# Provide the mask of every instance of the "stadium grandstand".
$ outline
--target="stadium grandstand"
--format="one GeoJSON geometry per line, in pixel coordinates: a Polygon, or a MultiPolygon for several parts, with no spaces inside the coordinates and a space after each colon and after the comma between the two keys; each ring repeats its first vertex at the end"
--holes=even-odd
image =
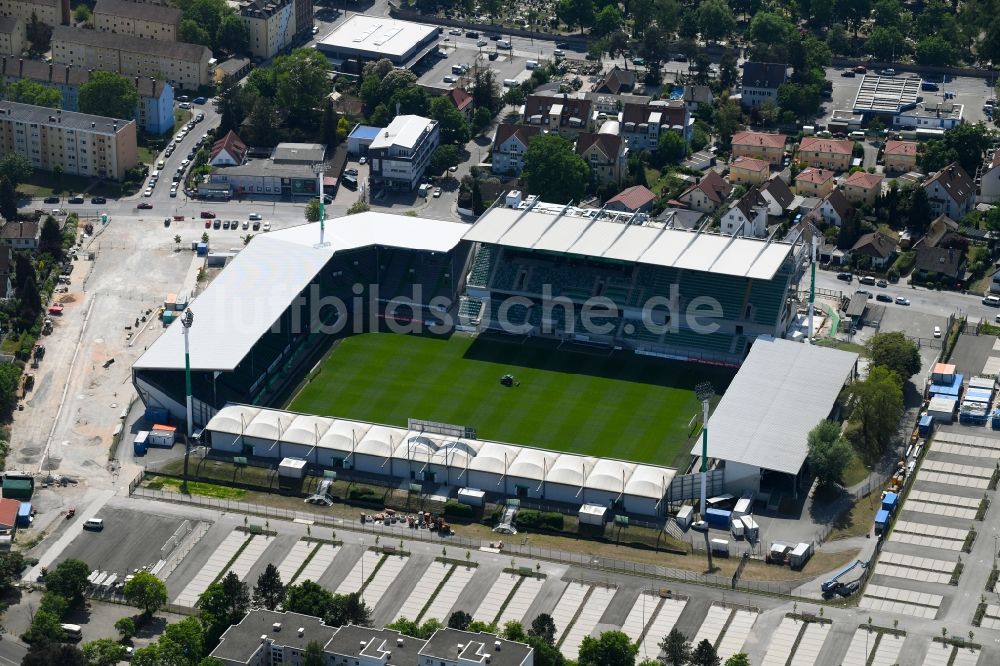
{"type": "Polygon", "coordinates": [[[464,238],[477,244],[459,311],[460,321],[467,326],[531,335],[546,335],[574,341],[619,346],[639,352],[696,361],[739,365],[758,335],[782,337],[796,311],[791,297],[806,265],[804,244],[728,236],[701,230],[671,229],[643,214],[630,214],[547,204],[512,193],[485,212],[464,238]],[[718,304],[714,333],[698,332],[688,313],[707,307],[707,298],[718,304]],[[585,325],[583,303],[597,304],[598,296],[606,309],[593,318],[602,328],[585,325]],[[670,306],[664,304],[675,290],[677,298],[670,306]]]}
{"type": "MultiPolygon", "coordinates": [[[[194,424],[204,426],[218,409],[231,402],[267,405],[279,404],[300,381],[303,374],[337,338],[356,333],[383,330],[389,324],[440,324],[449,311],[447,306],[430,307],[431,302],[455,303],[469,259],[469,245],[461,239],[468,225],[372,212],[367,212],[326,222],[325,242],[320,246],[320,224],[307,224],[256,236],[189,306],[195,318],[190,333],[194,424]],[[391,299],[411,298],[414,305],[386,309],[391,299]]],[[[183,326],[174,323],[149,347],[133,366],[133,383],[144,404],[166,408],[179,423],[185,421],[183,326]]]]}

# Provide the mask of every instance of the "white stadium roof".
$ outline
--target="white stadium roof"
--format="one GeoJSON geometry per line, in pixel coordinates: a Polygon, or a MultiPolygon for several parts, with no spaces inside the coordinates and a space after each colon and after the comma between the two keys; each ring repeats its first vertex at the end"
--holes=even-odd
{"type": "MultiPolygon", "coordinates": [[[[453,250],[469,227],[465,224],[374,212],[367,212],[327,221],[324,239],[330,246],[319,248],[319,223],[308,224],[257,235],[189,306],[195,317],[190,333],[191,367],[195,370],[233,370],[336,252],[375,245],[443,252],[453,250]]],[[[135,369],[184,369],[184,349],[181,323],[175,321],[134,364],[135,369]]]]}
{"type": "MultiPolygon", "coordinates": [[[[710,418],[708,425],[708,457],[795,475],[806,460],[808,432],[828,417],[842,388],[855,369],[858,354],[780,339],[758,337],[746,359],[710,418]]],[[[691,448],[691,455],[701,455],[701,440],[691,448]]]]}
{"type": "Polygon", "coordinates": [[[409,459],[424,463],[429,455],[433,464],[497,475],[572,486],[585,486],[587,490],[601,490],[660,500],[677,472],[671,468],[591,457],[483,440],[446,438],[404,428],[233,404],[223,407],[207,424],[205,431],[240,436],[253,432],[272,433],[279,424],[285,429],[280,441],[312,447],[319,437],[319,448],[340,451],[349,456],[354,453],[393,459],[409,459]],[[353,445],[351,433],[355,433],[353,445]]]}
{"type": "Polygon", "coordinates": [[[631,224],[593,218],[594,211],[581,211],[572,207],[563,215],[556,214],[548,204],[536,210],[525,207],[513,208],[497,206],[487,211],[465,235],[465,240],[535,250],[573,254],[725,274],[758,279],[772,279],[794,247],[785,243],[631,224]]]}

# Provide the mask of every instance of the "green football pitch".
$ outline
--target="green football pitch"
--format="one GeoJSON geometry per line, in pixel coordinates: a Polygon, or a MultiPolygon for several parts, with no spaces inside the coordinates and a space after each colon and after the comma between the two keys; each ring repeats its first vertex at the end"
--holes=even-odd
{"type": "Polygon", "coordinates": [[[479,438],[605,457],[676,466],[689,452],[692,418],[701,411],[692,389],[696,383],[708,380],[720,395],[734,376],[732,370],[576,346],[558,348],[555,342],[456,334],[447,339],[378,333],[348,337],[338,342],[290,402],[289,410],[403,426],[409,417],[475,427],[479,438]],[[513,374],[519,385],[504,388],[499,381],[505,373],[513,374]]]}

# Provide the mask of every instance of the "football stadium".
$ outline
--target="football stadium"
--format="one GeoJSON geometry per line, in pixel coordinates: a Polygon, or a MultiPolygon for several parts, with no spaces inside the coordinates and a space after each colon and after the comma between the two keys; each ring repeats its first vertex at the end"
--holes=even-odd
{"type": "MultiPolygon", "coordinates": [[[[257,235],[189,306],[194,319],[188,330],[195,430],[215,455],[250,457],[271,465],[293,456],[320,473],[331,468],[347,474],[389,477],[389,483],[424,482],[445,495],[472,485],[478,465],[493,475],[486,493],[575,502],[594,492],[595,501],[645,515],[663,515],[670,503],[693,495],[691,447],[700,427],[700,406],[693,387],[708,380],[723,401],[744,360],[757,354],[791,359],[784,371],[797,376],[832,367],[840,374],[848,358],[824,367],[819,361],[844,353],[781,340],[797,310],[796,289],[807,263],[805,245],[670,228],[647,217],[548,204],[512,192],[471,225],[371,212],[328,221],[322,244],[318,223],[257,235]]],[[[145,405],[165,409],[176,424],[185,422],[184,330],[174,322],[133,366],[133,382],[145,405]]],[[[783,428],[773,443],[759,443],[779,408],[759,403],[743,429],[771,454],[748,457],[737,441],[731,445],[742,487],[759,487],[771,458],[780,457],[790,438],[805,442],[805,424],[783,428]]],[[[809,415],[830,413],[842,380],[834,392],[818,392],[809,415]]],[[[784,460],[778,474],[796,480],[805,460],[784,460]]],[[[713,489],[723,489],[725,460],[713,458],[713,489]]]]}

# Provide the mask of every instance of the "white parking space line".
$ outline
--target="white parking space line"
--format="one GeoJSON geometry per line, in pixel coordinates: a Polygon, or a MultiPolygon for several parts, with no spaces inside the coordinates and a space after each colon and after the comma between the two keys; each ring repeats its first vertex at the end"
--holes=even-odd
{"type": "Polygon", "coordinates": [[[322,544],[296,579],[298,581],[310,580],[314,582],[318,580],[329,567],[340,550],[340,546],[334,546],[330,544],[322,544]]]}
{"type": "Polygon", "coordinates": [[[417,577],[416,585],[407,597],[405,602],[396,614],[395,619],[406,618],[415,621],[431,595],[444,578],[452,565],[434,561],[422,574],[417,577]]]}
{"type": "Polygon", "coordinates": [[[248,537],[245,533],[233,530],[210,556],[208,560],[184,589],[174,600],[175,604],[193,608],[199,597],[215,579],[236,553],[248,537]]]}
{"type": "Polygon", "coordinates": [[[479,606],[473,614],[473,620],[490,623],[494,621],[499,613],[502,605],[507,599],[513,589],[521,583],[523,577],[518,574],[507,572],[502,572],[489,591],[483,598],[479,606]]]}
{"type": "MultiPolygon", "coordinates": [[[[981,627],[992,629],[1000,629],[1000,606],[993,604],[988,604],[986,608],[985,614],[981,622],[981,627]]],[[[996,591],[996,586],[993,590],[996,591]]]]}
{"type": "Polygon", "coordinates": [[[283,583],[287,585],[293,583],[293,577],[309,554],[317,545],[313,542],[300,539],[293,546],[278,567],[278,572],[283,583]]]}
{"type": "Polygon", "coordinates": [[[451,610],[461,593],[477,571],[477,567],[458,565],[441,589],[421,619],[422,622],[432,618],[440,620],[446,626],[451,610]]]}
{"type": "Polygon", "coordinates": [[[719,657],[724,661],[733,655],[742,651],[743,645],[750,634],[759,614],[754,611],[738,609],[735,613],[717,650],[719,657]]]}
{"type": "Polygon", "coordinates": [[[874,569],[874,573],[886,576],[895,577],[922,582],[936,583],[941,584],[949,584],[951,579],[951,575],[932,571],[917,569],[879,562],[874,569]]]}
{"type": "Polygon", "coordinates": [[[792,618],[785,617],[771,636],[767,651],[762,664],[786,664],[791,656],[796,640],[802,627],[802,623],[792,618]]]}
{"type": "Polygon", "coordinates": [[[978,509],[981,499],[932,492],[913,489],[908,496],[908,501],[917,500],[923,502],[933,503],[946,506],[956,506],[973,509],[978,509]]]}
{"type": "Polygon", "coordinates": [[[854,634],[846,654],[839,664],[842,666],[866,666],[870,652],[875,646],[879,635],[878,632],[872,631],[862,628],[858,628],[854,634]]]}
{"type": "Polygon", "coordinates": [[[952,666],[976,666],[979,659],[979,651],[971,648],[964,648],[958,647],[954,659],[952,662],[952,666]]]}
{"type": "Polygon", "coordinates": [[[371,574],[374,570],[376,565],[383,555],[381,553],[369,550],[365,550],[345,579],[341,583],[335,591],[338,594],[347,594],[359,591],[363,583],[371,574]]]}
{"type": "Polygon", "coordinates": [[[892,666],[898,663],[898,657],[904,642],[904,637],[895,635],[890,633],[883,633],[873,660],[871,666],[892,666]]]}
{"type": "Polygon", "coordinates": [[[991,478],[993,473],[993,468],[984,466],[963,464],[934,460],[925,460],[921,466],[922,469],[930,471],[976,478],[991,478]]]}
{"type": "Polygon", "coordinates": [[[242,580],[246,577],[250,570],[273,540],[275,537],[261,536],[255,536],[237,558],[230,569],[225,574],[234,573],[242,580]]]}
{"type": "Polygon", "coordinates": [[[908,521],[898,520],[888,541],[893,541],[921,546],[931,547],[957,551],[962,549],[969,530],[963,529],[930,525],[908,521]]]}
{"type": "Polygon", "coordinates": [[[396,579],[408,561],[408,557],[396,555],[389,555],[370,582],[364,589],[363,598],[366,604],[372,608],[376,607],[388,588],[396,579]]]}
{"type": "Polygon", "coordinates": [[[946,645],[936,641],[931,641],[923,662],[923,666],[948,666],[951,658],[954,647],[950,645],[946,645]]]}
{"type": "Polygon", "coordinates": [[[947,443],[990,449],[1000,452],[1000,438],[945,431],[938,431],[934,436],[931,446],[935,446],[939,443],[947,443]]]}
{"type": "Polygon", "coordinates": [[[794,656],[794,662],[796,666],[811,666],[815,664],[822,650],[822,647],[832,627],[831,623],[810,622],[807,625],[794,656]]]}
{"type": "Polygon", "coordinates": [[[560,647],[560,651],[569,659],[577,660],[579,653],[579,649],[583,639],[592,633],[600,622],[601,618],[617,592],[617,588],[608,588],[601,586],[595,586],[590,596],[560,647]]]}
{"type": "Polygon", "coordinates": [[[883,552],[881,558],[881,562],[911,568],[935,571],[943,573],[951,574],[957,565],[957,562],[936,559],[916,556],[893,552],[883,552]]]}
{"type": "Polygon", "coordinates": [[[904,510],[925,513],[966,520],[974,520],[977,514],[977,509],[972,509],[959,506],[952,506],[920,501],[910,498],[904,505],[904,510]]]}
{"type": "Polygon", "coordinates": [[[659,643],[674,627],[677,621],[687,604],[687,600],[675,599],[665,599],[658,613],[650,625],[639,649],[639,656],[644,659],[655,659],[660,653],[659,643]]]}
{"type": "Polygon", "coordinates": [[[989,480],[984,478],[975,478],[931,471],[921,469],[916,476],[916,481],[920,481],[938,483],[978,489],[986,489],[989,484],[989,480]]]}
{"type": "Polygon", "coordinates": [[[954,444],[954,443],[941,442],[933,444],[932,450],[944,453],[967,456],[989,458],[996,458],[1000,451],[994,448],[987,448],[976,446],[954,444]]]}
{"type": "Polygon", "coordinates": [[[718,605],[713,604],[709,609],[697,633],[692,641],[692,645],[698,645],[701,641],[707,639],[711,644],[715,645],[725,625],[732,613],[732,609],[718,605]]]}
{"type": "Polygon", "coordinates": [[[935,618],[943,597],[940,595],[888,587],[880,585],[869,585],[859,604],[862,608],[900,614],[904,614],[931,619],[935,618]]]}
{"type": "Polygon", "coordinates": [[[507,621],[527,621],[526,616],[532,604],[544,585],[546,579],[530,576],[525,578],[501,615],[497,623],[501,629],[507,621]]]}
{"type": "Polygon", "coordinates": [[[556,627],[557,641],[565,634],[569,624],[577,612],[591,586],[573,582],[569,582],[551,614],[556,627]]]}
{"type": "Polygon", "coordinates": [[[642,633],[646,626],[654,616],[660,601],[660,596],[650,593],[641,592],[634,603],[620,630],[627,635],[633,642],[638,641],[642,633]]]}

